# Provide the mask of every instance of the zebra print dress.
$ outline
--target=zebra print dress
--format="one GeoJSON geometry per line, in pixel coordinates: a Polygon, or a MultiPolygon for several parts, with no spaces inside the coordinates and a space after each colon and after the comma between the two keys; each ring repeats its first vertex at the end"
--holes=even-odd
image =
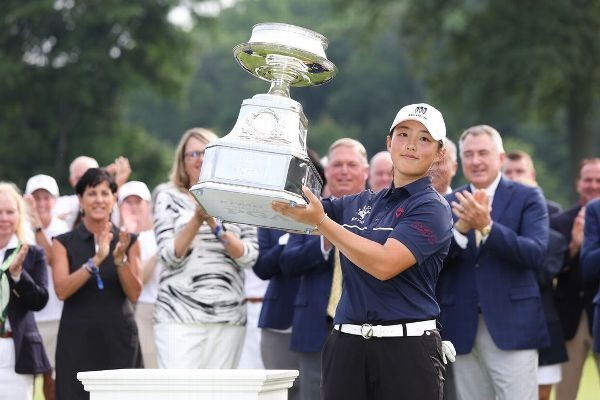
{"type": "Polygon", "coordinates": [[[225,229],[237,235],[244,243],[244,253],[240,258],[234,259],[229,256],[222,245],[212,233],[208,225],[203,223],[192,242],[190,251],[180,259],[174,255],[174,238],[181,231],[194,215],[196,204],[194,199],[171,183],[161,186],[161,191],[157,193],[154,205],[154,228],[161,260],[163,264],[154,316],[155,322],[204,323],[219,323],[242,325],[246,324],[246,312],[244,290],[244,268],[252,268],[258,256],[257,229],[246,225],[225,223],[225,229]]]}

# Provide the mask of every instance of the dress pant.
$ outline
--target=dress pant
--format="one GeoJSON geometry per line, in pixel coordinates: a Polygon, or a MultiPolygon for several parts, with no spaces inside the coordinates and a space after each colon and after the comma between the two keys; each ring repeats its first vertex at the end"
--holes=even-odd
{"type": "MultiPolygon", "coordinates": [[[[298,353],[289,350],[291,336],[291,332],[286,332],[268,329],[261,329],[261,349],[262,359],[266,369],[299,370],[299,366],[298,353]]],[[[299,383],[303,377],[299,376],[294,382],[293,386],[288,390],[288,400],[299,400],[299,383]]]]}
{"type": "Polygon", "coordinates": [[[246,330],[243,348],[237,368],[244,369],[265,369],[261,354],[261,330],[258,326],[258,321],[263,302],[255,300],[246,302],[247,310],[247,317],[246,330]]]}
{"type": "MultiPolygon", "coordinates": [[[[562,381],[556,385],[556,400],[571,400],[576,399],[578,391],[583,368],[587,357],[593,346],[593,339],[589,332],[588,320],[584,310],[582,312],[575,336],[570,340],[566,342],[566,346],[568,357],[568,361],[562,364],[562,381]]],[[[600,377],[600,354],[594,354],[597,370],[600,377]]]]}
{"type": "Polygon", "coordinates": [[[157,368],[157,361],[155,340],[153,319],[154,309],[154,304],[140,302],[136,304],[135,313],[135,320],[138,327],[138,332],[144,363],[144,367],[152,369],[157,368]]]}
{"type": "Polygon", "coordinates": [[[33,400],[34,379],[34,375],[30,374],[17,374],[15,371],[15,352],[14,343],[12,338],[0,338],[0,400],[33,400]]]}
{"type": "Polygon", "coordinates": [[[513,350],[509,351],[501,350],[495,345],[482,316],[480,315],[474,346],[470,353],[463,355],[458,355],[453,366],[457,393],[457,399],[462,400],[480,400],[485,399],[508,400],[538,400],[537,372],[538,362],[538,349],[524,350],[513,350]]]}
{"type": "Polygon", "coordinates": [[[231,369],[237,367],[244,342],[245,326],[225,324],[215,324],[162,322],[155,324],[155,334],[158,364],[159,368],[180,369],[231,369]]]}
{"type": "Polygon", "coordinates": [[[42,339],[48,358],[53,369],[55,368],[56,352],[57,341],[58,331],[60,320],[53,320],[49,321],[37,321],[38,330],[42,339]]]}

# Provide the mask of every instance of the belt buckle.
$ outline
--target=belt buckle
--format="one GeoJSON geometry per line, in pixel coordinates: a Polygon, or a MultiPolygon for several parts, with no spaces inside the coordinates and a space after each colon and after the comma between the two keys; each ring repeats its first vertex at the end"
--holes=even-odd
{"type": "Polygon", "coordinates": [[[373,334],[373,328],[371,324],[365,323],[366,324],[362,324],[360,328],[360,333],[363,338],[368,339],[372,338],[373,334]]]}

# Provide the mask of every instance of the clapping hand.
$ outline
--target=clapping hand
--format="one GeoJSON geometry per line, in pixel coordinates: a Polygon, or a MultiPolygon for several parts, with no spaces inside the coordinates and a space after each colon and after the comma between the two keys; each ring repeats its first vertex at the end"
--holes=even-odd
{"type": "Polygon", "coordinates": [[[126,251],[129,245],[131,240],[131,236],[129,232],[122,228],[119,233],[119,240],[117,243],[113,252],[113,257],[115,265],[120,268],[124,266],[127,262],[127,258],[126,251]]]}
{"type": "Polygon", "coordinates": [[[473,229],[481,229],[489,225],[491,221],[491,206],[489,196],[485,190],[478,190],[473,194],[466,190],[461,193],[457,191],[456,195],[457,201],[452,201],[451,206],[454,213],[458,218],[457,225],[461,226],[459,230],[464,232],[473,229]]]}
{"type": "Polygon", "coordinates": [[[10,275],[14,278],[19,278],[23,270],[23,265],[28,249],[28,244],[23,244],[19,249],[17,254],[9,267],[9,271],[10,275]]]}
{"type": "Polygon", "coordinates": [[[99,266],[109,254],[110,244],[113,238],[113,234],[110,230],[110,224],[108,224],[106,229],[98,235],[97,240],[97,245],[98,245],[96,253],[93,258],[93,262],[96,267],[100,267],[99,266]]]}

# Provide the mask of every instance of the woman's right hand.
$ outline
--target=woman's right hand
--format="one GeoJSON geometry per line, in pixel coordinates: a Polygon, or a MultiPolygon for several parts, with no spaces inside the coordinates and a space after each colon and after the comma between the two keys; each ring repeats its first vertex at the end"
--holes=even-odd
{"type": "Polygon", "coordinates": [[[198,205],[196,207],[195,217],[196,219],[200,224],[201,225],[206,221],[212,217],[205,211],[205,210],[202,206],[198,205]]]}
{"type": "Polygon", "coordinates": [[[108,224],[107,228],[98,236],[97,241],[98,247],[95,255],[92,260],[95,266],[98,267],[104,260],[108,256],[110,248],[110,244],[113,238],[113,234],[110,230],[110,224],[108,224]]]}

